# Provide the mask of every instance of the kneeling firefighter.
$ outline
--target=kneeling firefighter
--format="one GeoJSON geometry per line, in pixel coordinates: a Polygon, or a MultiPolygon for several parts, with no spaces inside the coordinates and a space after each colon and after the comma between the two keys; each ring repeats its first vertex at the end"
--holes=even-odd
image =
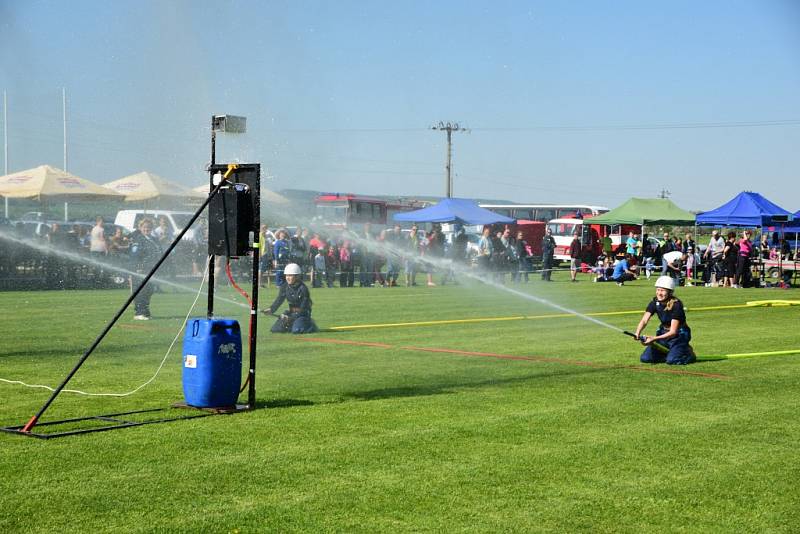
{"type": "Polygon", "coordinates": [[[317,327],[311,316],[312,303],[308,287],[302,282],[302,271],[298,264],[292,263],[285,266],[284,273],[286,283],[279,286],[279,293],[270,307],[261,311],[272,316],[285,300],[289,302],[289,309],[283,312],[271,328],[272,333],[285,333],[290,332],[294,334],[311,333],[317,331],[317,327]]]}
{"type": "Polygon", "coordinates": [[[660,363],[665,362],[670,365],[683,365],[693,363],[697,360],[693,349],[689,343],[691,339],[691,330],[687,324],[685,310],[682,302],[674,296],[676,282],[674,278],[667,276],[661,276],[655,281],[656,295],[648,305],[633,335],[646,347],[640,358],[642,363],[660,363]],[[643,336],[641,333],[645,328],[653,314],[657,315],[660,321],[660,325],[655,336],[643,336]]]}

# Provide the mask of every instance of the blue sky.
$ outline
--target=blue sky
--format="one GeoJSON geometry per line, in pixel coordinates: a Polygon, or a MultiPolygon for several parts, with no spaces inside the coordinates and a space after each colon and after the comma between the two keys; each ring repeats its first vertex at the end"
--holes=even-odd
{"type": "Polygon", "coordinates": [[[248,116],[248,134],[219,138],[217,160],[257,161],[269,170],[269,189],[299,188],[372,194],[443,195],[445,135],[428,128],[440,120],[457,122],[471,131],[454,134],[453,161],[455,196],[501,198],[527,202],[579,202],[616,206],[631,196],[652,197],[667,188],[675,202],[687,209],[712,209],[743,190],[756,190],[792,211],[800,209],[800,7],[799,1],[613,2],[432,2],[52,1],[0,0],[0,90],[8,94],[9,170],[13,172],[45,163],[63,167],[62,86],[68,94],[68,170],[100,184],[144,169],[188,185],[201,184],[209,154],[209,120],[214,112],[248,116]]]}

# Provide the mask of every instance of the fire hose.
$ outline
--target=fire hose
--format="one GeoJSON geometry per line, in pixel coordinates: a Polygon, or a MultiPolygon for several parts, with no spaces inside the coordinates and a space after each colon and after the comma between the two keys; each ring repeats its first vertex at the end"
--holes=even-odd
{"type": "MultiPolygon", "coordinates": [[[[665,353],[669,353],[669,348],[658,342],[654,341],[650,343],[654,348],[660,352],[665,353]]],[[[629,336],[643,343],[646,341],[646,336],[642,335],[637,336],[637,335],[629,331],[623,331],[624,334],[629,336]]]]}

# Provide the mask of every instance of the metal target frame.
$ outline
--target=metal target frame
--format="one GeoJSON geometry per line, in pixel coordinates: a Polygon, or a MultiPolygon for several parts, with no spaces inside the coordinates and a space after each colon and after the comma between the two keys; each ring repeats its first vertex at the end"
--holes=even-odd
{"type": "MultiPolygon", "coordinates": [[[[244,117],[213,116],[211,131],[211,163],[209,167],[209,195],[151,269],[137,286],[90,346],[36,414],[24,425],[0,427],[0,431],[17,435],[43,439],[90,433],[233,413],[255,409],[256,405],[255,378],[258,311],[258,287],[260,248],[259,238],[260,216],[260,164],[215,164],[216,131],[226,131],[226,118],[232,133],[244,133],[244,117]],[[38,421],[121,317],[125,311],[173,251],[186,233],[210,204],[224,188],[234,187],[238,183],[245,184],[251,190],[253,222],[249,231],[252,235],[249,241],[253,260],[250,317],[248,385],[248,404],[227,407],[197,408],[177,402],[168,408],[155,408],[42,422],[38,421]],[[124,418],[131,415],[162,412],[175,408],[188,408],[197,411],[189,415],[136,421],[124,418]],[[44,427],[53,428],[63,425],[80,423],[86,421],[100,421],[110,423],[103,426],[51,432],[35,432],[34,428],[44,427]],[[216,176],[218,183],[214,184],[216,176]]],[[[216,257],[210,253],[207,316],[212,318],[214,305],[214,268],[216,257]]]]}

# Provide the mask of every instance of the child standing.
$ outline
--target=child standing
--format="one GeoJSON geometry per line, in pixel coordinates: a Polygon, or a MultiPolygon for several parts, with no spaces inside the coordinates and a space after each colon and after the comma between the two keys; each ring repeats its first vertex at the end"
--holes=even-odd
{"type": "Polygon", "coordinates": [[[692,281],[694,272],[696,244],[692,238],[692,234],[687,233],[683,245],[683,252],[686,258],[686,286],[691,286],[693,285],[692,281]]]}
{"type": "Polygon", "coordinates": [[[317,288],[323,287],[323,280],[326,279],[326,258],[323,253],[325,249],[318,249],[316,255],[314,256],[312,276],[312,287],[317,288]]]}

